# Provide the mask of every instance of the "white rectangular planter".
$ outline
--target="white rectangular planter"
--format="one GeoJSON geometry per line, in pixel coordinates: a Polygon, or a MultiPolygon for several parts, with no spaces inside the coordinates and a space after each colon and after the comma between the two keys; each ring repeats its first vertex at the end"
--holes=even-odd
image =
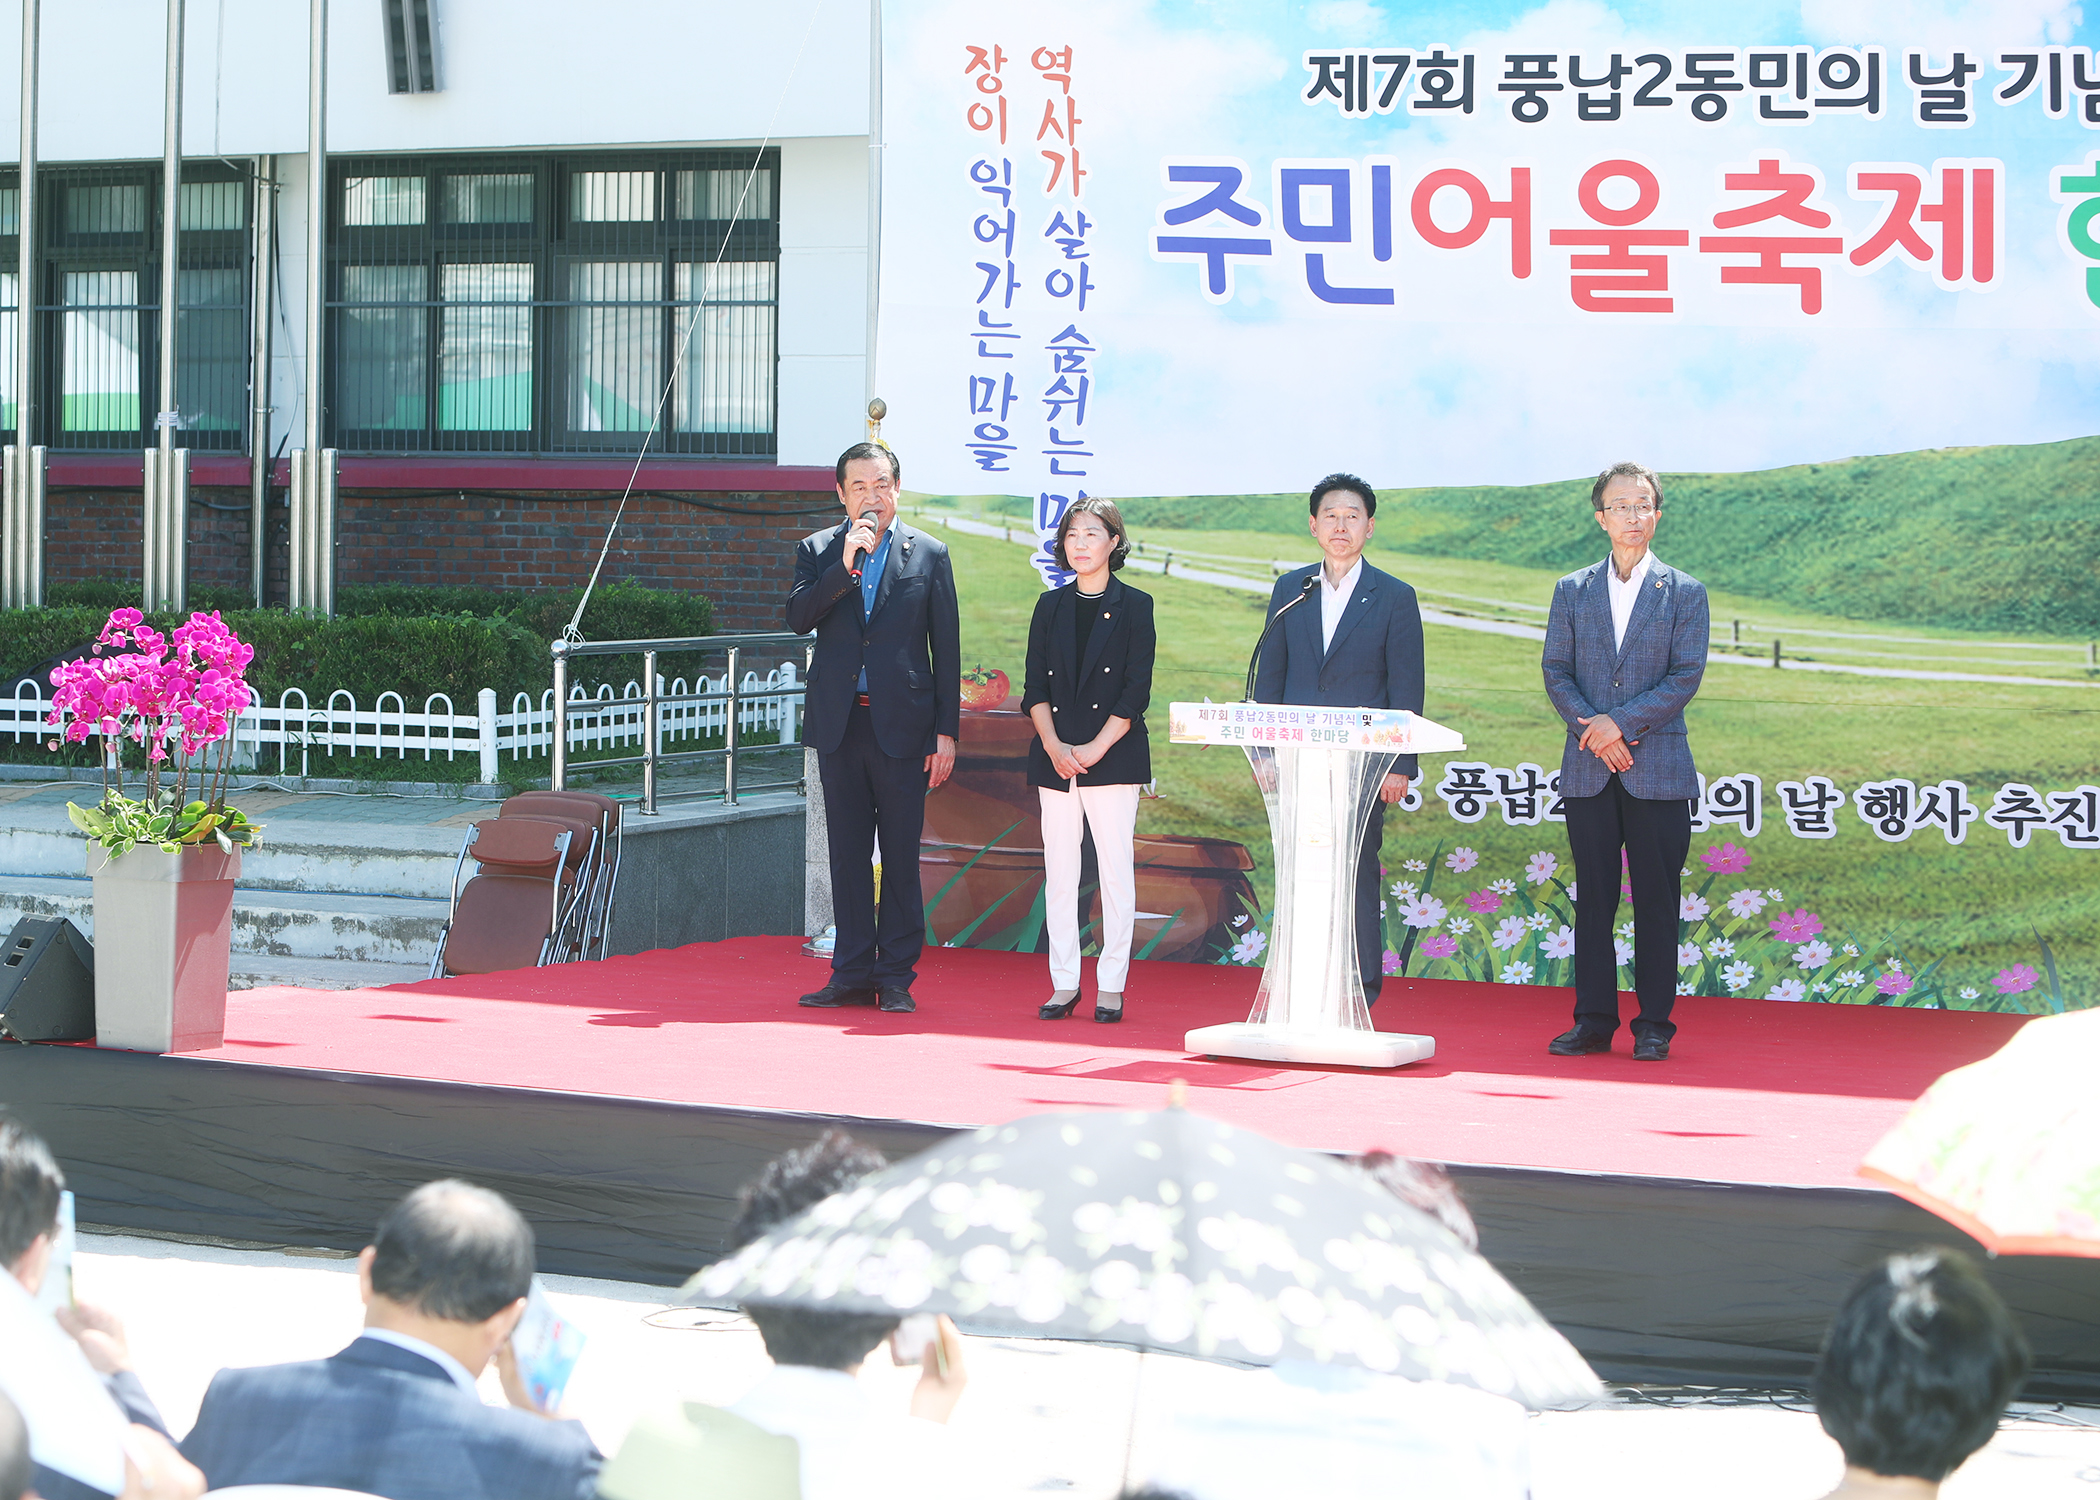
{"type": "Polygon", "coordinates": [[[240,850],[224,851],[215,843],[170,854],[144,845],[115,860],[99,845],[88,846],[87,871],[94,881],[97,1047],[160,1053],[210,1049],[223,1043],[234,888],[240,871],[240,850]]]}

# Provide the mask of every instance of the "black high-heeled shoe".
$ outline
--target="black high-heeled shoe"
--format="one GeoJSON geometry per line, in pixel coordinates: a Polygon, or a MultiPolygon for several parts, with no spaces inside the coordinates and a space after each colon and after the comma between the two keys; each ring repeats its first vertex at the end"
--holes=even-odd
{"type": "Polygon", "coordinates": [[[1111,995],[1105,992],[1097,995],[1092,1015],[1094,1021],[1104,1023],[1117,1023],[1123,1019],[1123,996],[1119,991],[1111,995]],[[1114,1007],[1110,1008],[1103,1005],[1103,999],[1114,998],[1114,1007]]]}
{"type": "Polygon", "coordinates": [[[1071,1015],[1079,1000],[1079,993],[1076,989],[1071,991],[1053,991],[1053,998],[1039,1008],[1039,1018],[1045,1020],[1062,1020],[1071,1015]]]}

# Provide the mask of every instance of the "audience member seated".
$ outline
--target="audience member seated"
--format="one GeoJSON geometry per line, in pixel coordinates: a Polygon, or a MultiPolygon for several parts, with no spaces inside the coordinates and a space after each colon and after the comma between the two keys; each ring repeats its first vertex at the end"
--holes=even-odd
{"type": "Polygon", "coordinates": [[[1436,1164],[1398,1156],[1376,1149],[1356,1158],[1355,1164],[1394,1197],[1442,1224],[1469,1250],[1478,1250],[1478,1230],[1469,1209],[1446,1170],[1436,1164]]]}
{"type": "Polygon", "coordinates": [[[121,1323],[102,1309],[63,1308],[56,1318],[40,1304],[58,1226],[64,1177],[44,1142],[13,1118],[0,1114],[0,1269],[0,1392],[10,1399],[27,1433],[32,1488],[44,1500],[80,1500],[84,1497],[199,1495],[204,1479],[176,1453],[131,1366],[121,1323]]]}
{"type": "MultiPolygon", "coordinates": [[[[900,1327],[898,1317],[751,1304],[744,1309],[759,1329],[775,1368],[728,1411],[766,1432],[793,1438],[798,1444],[801,1500],[950,1500],[973,1492],[959,1471],[943,1430],[966,1384],[961,1338],[945,1316],[925,1349],[907,1417],[884,1411],[855,1377],[869,1354],[900,1327]]],[[[744,1190],[728,1244],[733,1252],[887,1163],[880,1153],[833,1129],[812,1145],[772,1161],[744,1190]]],[[[618,1476],[617,1500],[677,1500],[717,1493],[700,1474],[645,1488],[630,1478],[625,1446],[608,1474],[618,1476]]],[[[667,1444],[665,1425],[682,1421],[676,1413],[641,1430],[652,1449],[667,1444]]],[[[695,1431],[688,1440],[703,1445],[711,1435],[695,1431]]]]}
{"type": "Polygon", "coordinates": [[[23,1500],[30,1492],[32,1469],[29,1434],[18,1408],[5,1394],[0,1394],[0,1500],[23,1500]]]}
{"type": "Polygon", "coordinates": [[[1826,1500],[1873,1497],[1933,1500],[1943,1479],[1989,1441],[2029,1369],[2030,1351],[2009,1313],[1970,1259],[1952,1250],[1926,1249],[1891,1257],[1868,1273],[1839,1310],[1828,1333],[1814,1380],[1814,1400],[1822,1426],[1844,1451],[1845,1478],[1826,1500]]]}
{"type": "Polygon", "coordinates": [[[600,1500],[789,1500],[801,1496],[799,1446],[795,1438],[770,1432],[726,1410],[688,1401],[669,1411],[644,1413],[632,1425],[599,1481],[600,1500]]]}
{"type": "Polygon", "coordinates": [[[220,1371],[213,1379],[183,1450],[217,1488],[256,1484],[295,1484],[366,1492],[396,1500],[583,1500],[594,1493],[601,1458],[582,1427],[531,1407],[507,1343],[525,1307],[536,1263],[532,1230],[499,1194],[451,1179],[419,1187],[388,1212],[358,1263],[366,1311],[364,1333],[330,1359],[280,1366],[220,1371]],[[475,1381],[494,1358],[513,1409],[486,1405],[475,1381]]]}

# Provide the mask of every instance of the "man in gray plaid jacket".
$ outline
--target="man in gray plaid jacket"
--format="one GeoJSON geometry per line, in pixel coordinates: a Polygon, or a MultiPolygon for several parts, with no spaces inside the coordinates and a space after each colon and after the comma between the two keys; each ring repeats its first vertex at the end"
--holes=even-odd
{"type": "Polygon", "coordinates": [[[1664,501],[1658,477],[1643,465],[1621,461],[1599,475],[1592,489],[1593,510],[1612,547],[1609,558],[1556,582],[1542,655],[1546,692],[1567,728],[1560,783],[1576,883],[1574,1028],[1552,1040],[1548,1050],[1564,1057],[1608,1051],[1619,1022],[1616,934],[1622,849],[1634,907],[1634,973],[1639,1012],[1631,1024],[1635,1060],[1664,1061],[1673,1038],[1681,871],[1689,849],[1692,803],[1700,794],[1683,713],[1700,685],[1708,655],[1709,607],[1703,584],[1657,559],[1649,549],[1664,501]]]}

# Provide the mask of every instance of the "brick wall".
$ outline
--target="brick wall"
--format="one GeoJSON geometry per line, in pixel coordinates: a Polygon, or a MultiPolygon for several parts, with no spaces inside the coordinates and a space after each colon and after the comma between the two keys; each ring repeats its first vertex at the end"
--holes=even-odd
{"type": "MultiPolygon", "coordinates": [[[[143,524],[141,492],[115,489],[51,490],[46,495],[46,583],[140,577],[143,524]]],[[[247,489],[193,487],[188,522],[191,585],[246,590],[250,581],[250,503],[247,489]]],[[[270,560],[271,598],[281,603],[285,585],[287,517],[281,502],[271,512],[272,549],[270,560]]]]}
{"type": "MultiPolygon", "coordinates": [[[[428,498],[353,491],[338,495],[337,584],[384,583],[531,588],[576,587],[586,581],[617,505],[617,495],[559,493],[518,500],[470,494],[428,498]]],[[[836,520],[838,507],[824,496],[800,494],[708,494],[686,500],[638,496],[630,499],[603,573],[603,581],[629,579],[655,587],[699,591],[714,600],[718,630],[780,630],[796,540],[836,520]]],[[[47,503],[47,580],[139,576],[142,526],[138,491],[52,492],[47,503]]],[[[193,488],[190,518],[190,576],[194,585],[245,588],[249,578],[249,510],[246,490],[193,488]]],[[[284,601],[287,515],[279,495],[270,509],[269,601],[284,601]]]]}
{"type": "Polygon", "coordinates": [[[75,581],[106,577],[137,577],[142,563],[142,528],[141,497],[137,491],[64,492],[51,488],[46,495],[46,582],[75,581]]]}
{"type": "MultiPolygon", "coordinates": [[[[587,579],[617,507],[617,495],[551,494],[524,500],[476,496],[408,499],[372,493],[342,495],[338,503],[338,582],[470,585],[545,588],[581,586],[587,579]]],[[[792,494],[695,495],[695,503],[659,497],[631,497],[606,562],[603,580],[630,579],[653,587],[696,590],[713,599],[718,630],[781,630],[795,542],[838,516],[837,505],[824,497],[792,494]]]]}

